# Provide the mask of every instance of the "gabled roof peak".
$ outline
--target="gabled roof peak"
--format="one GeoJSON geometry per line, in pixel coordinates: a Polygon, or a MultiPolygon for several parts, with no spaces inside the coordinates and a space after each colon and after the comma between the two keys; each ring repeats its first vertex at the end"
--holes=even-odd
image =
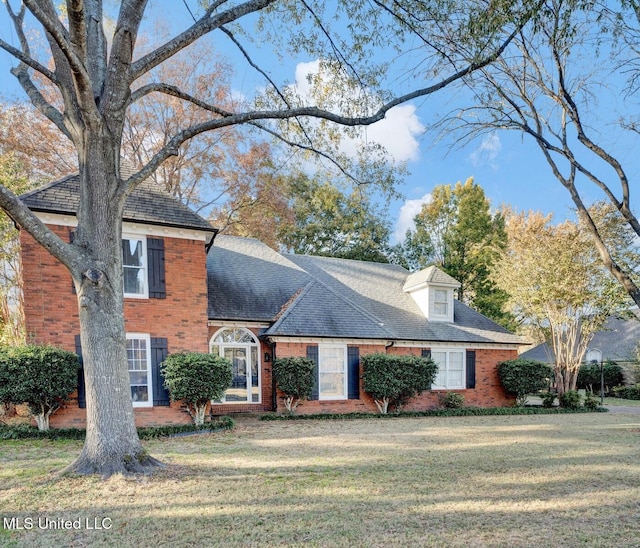
{"type": "Polygon", "coordinates": [[[403,291],[410,292],[429,284],[440,286],[446,286],[452,288],[458,288],[461,284],[455,279],[434,265],[433,265],[411,274],[407,278],[403,287],[403,291]]]}

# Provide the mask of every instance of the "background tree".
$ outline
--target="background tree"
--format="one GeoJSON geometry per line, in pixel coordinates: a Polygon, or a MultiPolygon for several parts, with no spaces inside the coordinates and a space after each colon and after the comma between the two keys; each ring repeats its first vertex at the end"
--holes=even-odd
{"type": "Polygon", "coordinates": [[[0,402],[19,404],[26,403],[34,417],[40,431],[49,430],[49,417],[58,410],[77,386],[80,363],[76,354],[46,345],[29,345],[0,348],[0,402]]]}
{"type": "MultiPolygon", "coordinates": [[[[0,211],[0,345],[7,345],[11,346],[25,344],[25,331],[22,292],[22,283],[18,236],[18,232],[11,218],[7,216],[4,212],[0,211]]],[[[0,154],[0,184],[19,194],[31,187],[20,164],[11,153],[0,154]]]]}
{"type": "Polygon", "coordinates": [[[191,352],[181,352],[168,355],[161,365],[161,371],[172,400],[184,402],[196,426],[204,425],[205,412],[211,401],[221,400],[225,392],[231,385],[233,379],[232,366],[230,361],[224,358],[210,354],[191,352]]]}
{"type": "Polygon", "coordinates": [[[388,242],[390,231],[388,221],[374,204],[364,189],[358,189],[348,194],[329,182],[322,182],[302,176],[292,181],[290,189],[290,208],[293,214],[293,222],[278,227],[278,237],[283,246],[293,253],[346,258],[368,261],[388,262],[387,257],[388,242]]]}
{"type": "Polygon", "coordinates": [[[626,294],[596,259],[596,254],[587,231],[582,224],[569,221],[556,225],[551,224],[551,217],[532,212],[528,214],[507,212],[506,223],[508,246],[494,270],[495,281],[510,295],[509,304],[512,312],[525,324],[536,330],[542,339],[547,341],[553,351],[555,359],[554,371],[556,388],[559,394],[575,389],[578,372],[588,345],[595,332],[600,329],[608,317],[625,309],[628,303],[626,294]]]}
{"type": "Polygon", "coordinates": [[[554,176],[569,192],[582,224],[591,236],[600,260],[635,302],[640,307],[640,291],[636,268],[617,262],[589,210],[589,202],[601,198],[611,204],[636,236],[640,236],[640,222],[631,208],[632,174],[625,166],[628,152],[620,148],[621,134],[638,131],[637,97],[640,68],[638,53],[640,49],[640,10],[637,2],[584,2],[576,0],[546,0],[535,16],[535,23],[519,34],[498,62],[475,73],[467,81],[474,91],[471,104],[465,109],[452,111],[440,124],[445,133],[457,135],[463,143],[483,133],[514,129],[536,144],[554,176]]]}
{"type": "Polygon", "coordinates": [[[495,285],[490,276],[491,267],[506,245],[506,234],[501,213],[492,213],[483,189],[470,178],[463,184],[459,182],[453,187],[449,185],[440,185],[433,188],[431,201],[423,206],[421,211],[415,218],[415,230],[409,231],[403,246],[407,261],[412,269],[419,269],[434,264],[459,281],[458,299],[505,326],[513,328],[513,319],[504,309],[508,297],[504,291],[495,285]]]}
{"type": "MultiPolygon", "coordinates": [[[[143,450],[136,432],[128,385],[124,322],[121,244],[121,219],[126,197],[192,138],[210,131],[224,132],[229,127],[251,127],[306,151],[320,151],[320,143],[337,144],[340,126],[358,127],[380,121],[391,108],[409,100],[430,95],[495,60],[515,33],[527,22],[536,4],[515,1],[431,2],[356,3],[340,0],[330,6],[321,1],[253,0],[205,3],[193,13],[194,22],[150,51],[141,51],[137,41],[148,4],[145,0],[125,0],[112,6],[100,0],[66,0],[64,18],[51,0],[25,0],[19,7],[11,0],[2,2],[12,25],[11,33],[0,38],[0,47],[16,59],[17,65],[11,71],[33,104],[72,142],[78,157],[80,195],[75,242],[64,242],[48,229],[7,187],[0,187],[0,206],[70,271],[77,293],[87,398],[87,433],[83,450],[69,470],[106,475],[142,471],[158,463],[143,450]],[[143,78],[190,46],[213,33],[235,45],[240,61],[262,78],[264,93],[249,104],[232,104],[209,97],[201,98],[160,79],[141,84],[143,78]],[[160,94],[171,96],[198,107],[201,118],[176,128],[174,133],[138,171],[129,177],[120,170],[126,116],[142,99],[160,94]],[[323,78],[312,79],[307,95],[275,81],[267,71],[269,47],[278,55],[311,55],[321,60],[323,78]],[[413,78],[400,78],[397,64],[391,64],[374,49],[384,44],[385,51],[413,52],[413,67],[429,80],[416,86],[413,78]],[[34,74],[55,87],[58,102],[48,100],[34,74]],[[113,24],[107,36],[103,22],[107,9],[114,9],[113,24]],[[34,47],[30,24],[46,39],[42,47],[34,47]]],[[[335,148],[329,147],[324,157],[329,159],[335,148]]]]}

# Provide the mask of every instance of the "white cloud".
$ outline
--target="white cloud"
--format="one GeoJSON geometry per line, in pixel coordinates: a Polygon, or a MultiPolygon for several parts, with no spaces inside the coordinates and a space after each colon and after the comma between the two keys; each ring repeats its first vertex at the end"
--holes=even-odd
{"type": "Polygon", "coordinates": [[[404,238],[407,230],[415,228],[414,219],[417,214],[421,211],[423,205],[431,202],[432,197],[430,193],[428,193],[419,198],[406,200],[405,202],[400,208],[396,225],[393,235],[394,243],[401,242],[404,238]]]}
{"type": "Polygon", "coordinates": [[[502,147],[499,136],[495,132],[484,136],[480,145],[470,154],[469,159],[473,166],[477,167],[481,165],[488,165],[493,168],[497,168],[497,163],[496,161],[501,151],[502,147]]]}
{"type": "MultiPolygon", "coordinates": [[[[358,137],[343,135],[340,147],[341,151],[351,156],[355,156],[359,147],[366,143],[376,143],[384,147],[391,162],[398,163],[418,160],[420,145],[417,139],[425,130],[416,113],[416,106],[409,104],[405,104],[391,109],[383,120],[372,125],[362,128],[358,137]]],[[[311,98],[313,94],[313,85],[310,81],[310,77],[315,78],[320,70],[320,61],[316,60],[308,63],[300,63],[296,66],[294,87],[298,95],[309,103],[313,102],[311,98]]],[[[334,88],[344,94],[344,85],[334,88]]],[[[345,102],[345,96],[336,98],[336,102],[345,102]]],[[[329,84],[322,87],[325,91],[333,89],[329,84]]],[[[354,94],[353,101],[360,100],[354,94]]]]}

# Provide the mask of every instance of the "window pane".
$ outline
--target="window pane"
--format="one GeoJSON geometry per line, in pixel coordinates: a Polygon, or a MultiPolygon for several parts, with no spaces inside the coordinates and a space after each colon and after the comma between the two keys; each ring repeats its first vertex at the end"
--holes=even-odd
{"type": "Polygon", "coordinates": [[[436,377],[433,384],[433,387],[446,387],[446,352],[438,352],[432,350],[431,356],[433,361],[438,365],[438,369],[436,377]]]}
{"type": "Polygon", "coordinates": [[[124,294],[144,294],[144,269],[140,268],[124,267],[123,271],[124,287],[124,294]]]}
{"type": "Polygon", "coordinates": [[[131,239],[123,239],[122,243],[123,259],[123,265],[128,266],[140,267],[144,266],[143,261],[143,245],[141,240],[131,239]]]}
{"type": "Polygon", "coordinates": [[[319,386],[320,396],[324,399],[344,399],[345,395],[345,347],[339,347],[321,346],[319,349],[319,386]]]}
{"type": "Polygon", "coordinates": [[[136,339],[132,338],[126,340],[127,357],[131,389],[131,395],[133,402],[149,402],[149,392],[148,381],[149,368],[147,347],[147,343],[146,339],[136,339]]]}

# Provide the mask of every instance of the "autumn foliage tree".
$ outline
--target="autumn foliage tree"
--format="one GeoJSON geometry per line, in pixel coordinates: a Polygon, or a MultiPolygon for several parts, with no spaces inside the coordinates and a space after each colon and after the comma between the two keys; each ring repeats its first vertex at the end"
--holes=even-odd
{"type": "Polygon", "coordinates": [[[494,280],[510,295],[509,304],[514,314],[526,325],[534,329],[552,348],[555,360],[554,369],[555,384],[559,394],[575,389],[579,369],[590,340],[610,316],[623,310],[628,303],[625,292],[597,259],[596,252],[586,230],[582,224],[569,221],[553,225],[551,216],[535,212],[524,213],[506,212],[507,248],[494,270],[494,280]]]}
{"type": "MultiPolygon", "coordinates": [[[[144,451],[137,435],[129,391],[125,339],[121,245],[122,214],[126,198],[140,183],[153,175],[189,141],[207,132],[223,133],[230,128],[253,128],[302,151],[322,153],[320,135],[329,134],[326,144],[339,141],[339,126],[355,128],[382,120],[392,107],[419,97],[426,97],[494,61],[534,12],[538,2],[518,1],[413,2],[365,3],[340,0],[330,5],[320,1],[252,0],[201,2],[193,15],[193,22],[182,26],[157,47],[141,50],[138,39],[150,3],[143,0],[124,0],[116,4],[95,0],[66,0],[63,14],[52,0],[3,1],[11,31],[1,28],[0,47],[16,60],[11,72],[36,108],[74,145],[79,171],[80,198],[74,242],[65,242],[55,235],[8,189],[0,185],[0,206],[71,272],[77,295],[87,398],[87,433],[82,452],[69,470],[79,473],[131,473],[151,469],[158,463],[144,451]],[[230,103],[205,94],[201,97],[160,77],[157,71],[194,43],[214,34],[224,40],[238,52],[237,60],[260,79],[261,94],[244,103],[230,103]],[[199,117],[171,129],[171,136],[130,176],[120,169],[127,113],[135,110],[142,100],[166,95],[198,108],[199,117]],[[269,52],[294,58],[309,55],[321,60],[324,76],[310,82],[310,92],[303,96],[267,71],[269,52]],[[421,79],[403,78],[387,55],[378,55],[381,44],[386,52],[414,52],[409,62],[421,79]],[[49,100],[40,83],[42,78],[56,89],[56,100],[49,100]],[[103,23],[109,9],[114,23],[107,32],[103,23]],[[36,28],[44,41],[35,45],[36,28]]],[[[336,148],[330,146],[324,157],[329,161],[336,148]]]]}

